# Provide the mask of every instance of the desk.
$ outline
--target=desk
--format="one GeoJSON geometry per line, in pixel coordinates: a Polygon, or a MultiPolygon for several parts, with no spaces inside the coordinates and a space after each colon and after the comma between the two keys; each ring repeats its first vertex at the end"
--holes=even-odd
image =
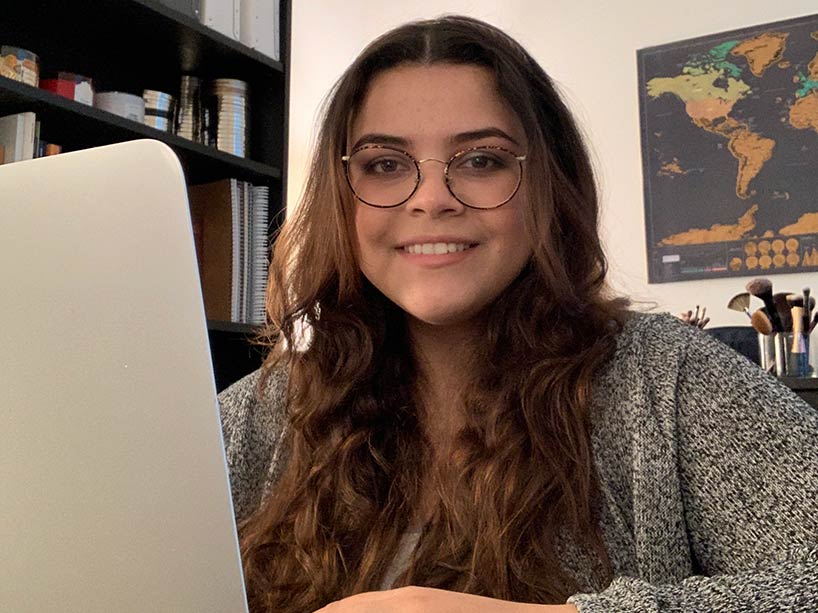
{"type": "Polygon", "coordinates": [[[815,408],[818,408],[818,377],[809,378],[789,377],[780,377],[779,380],[815,408]]]}

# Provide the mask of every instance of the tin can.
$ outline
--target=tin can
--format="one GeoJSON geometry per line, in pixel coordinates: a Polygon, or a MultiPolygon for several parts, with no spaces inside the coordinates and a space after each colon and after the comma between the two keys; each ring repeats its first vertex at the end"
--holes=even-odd
{"type": "Polygon", "coordinates": [[[154,90],[147,89],[143,91],[143,98],[145,102],[145,124],[160,130],[167,132],[171,132],[173,128],[174,98],[170,94],[154,90]]]}
{"type": "Polygon", "coordinates": [[[175,131],[177,135],[192,141],[200,143],[206,143],[203,126],[204,122],[202,103],[202,80],[194,75],[183,75],[181,79],[180,94],[175,116],[175,131]]]}
{"type": "Polygon", "coordinates": [[[38,56],[33,52],[17,47],[4,45],[0,47],[0,75],[35,87],[39,86],[40,61],[38,56]]]}
{"type": "Polygon", "coordinates": [[[209,118],[209,134],[208,143],[220,150],[241,157],[245,157],[248,149],[248,112],[247,83],[237,79],[216,79],[209,84],[206,102],[206,107],[209,118]]]}

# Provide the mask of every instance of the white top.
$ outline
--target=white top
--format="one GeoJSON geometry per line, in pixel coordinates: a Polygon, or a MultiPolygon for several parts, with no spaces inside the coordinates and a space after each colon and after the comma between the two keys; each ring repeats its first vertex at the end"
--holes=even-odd
{"type": "Polygon", "coordinates": [[[411,557],[420,539],[421,529],[406,531],[400,541],[397,552],[388,569],[381,584],[380,590],[386,590],[391,589],[397,579],[407,568],[411,557]]]}

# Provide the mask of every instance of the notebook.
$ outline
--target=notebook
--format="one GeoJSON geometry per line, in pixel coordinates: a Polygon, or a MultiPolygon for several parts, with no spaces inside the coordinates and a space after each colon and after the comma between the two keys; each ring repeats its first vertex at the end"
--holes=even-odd
{"type": "Polygon", "coordinates": [[[157,141],[142,140],[0,166],[0,537],[0,609],[17,613],[166,611],[195,613],[247,611],[183,171],[172,150],[157,141]]]}

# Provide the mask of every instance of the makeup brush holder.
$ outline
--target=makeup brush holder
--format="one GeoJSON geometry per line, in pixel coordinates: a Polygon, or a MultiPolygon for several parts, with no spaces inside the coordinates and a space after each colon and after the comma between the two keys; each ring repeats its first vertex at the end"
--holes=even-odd
{"type": "Polygon", "coordinates": [[[809,336],[800,333],[797,346],[794,346],[794,332],[783,332],[770,335],[758,334],[760,362],[762,368],[780,377],[814,377],[814,370],[811,364],[811,360],[809,336]],[[795,347],[799,351],[792,351],[795,347]]]}

